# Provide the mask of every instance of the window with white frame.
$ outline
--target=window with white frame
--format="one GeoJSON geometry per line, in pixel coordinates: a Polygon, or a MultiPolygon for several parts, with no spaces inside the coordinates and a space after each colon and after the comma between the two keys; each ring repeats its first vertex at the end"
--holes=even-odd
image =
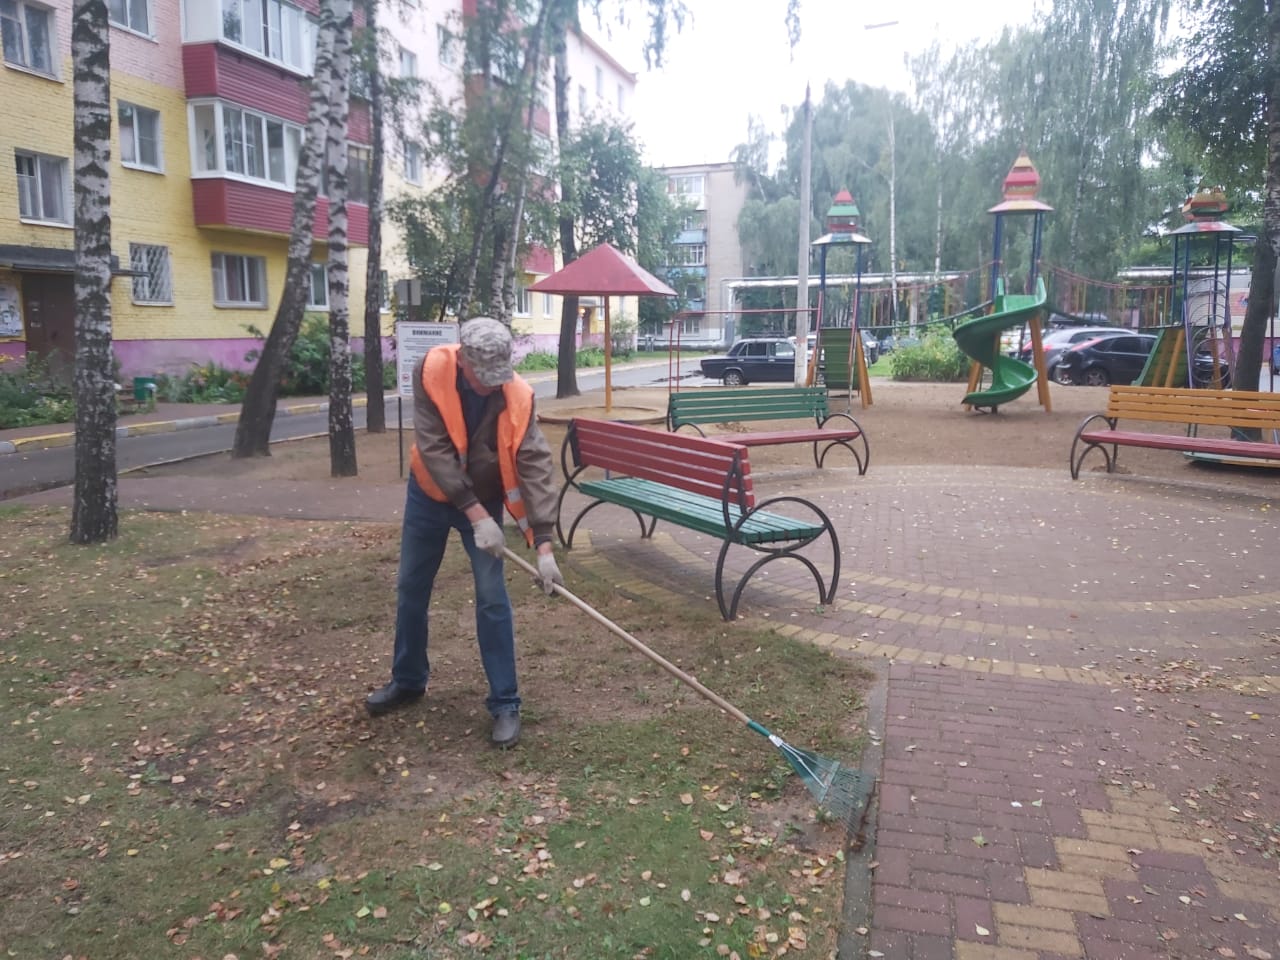
{"type": "Polygon", "coordinates": [[[618,82],[616,89],[616,101],[618,112],[624,112],[624,89],[622,84],[618,82]]]}
{"type": "Polygon", "coordinates": [[[418,76],[417,55],[412,51],[402,46],[399,49],[399,54],[400,76],[405,79],[413,79],[418,76]]]}
{"type": "Polygon", "coordinates": [[[682,333],[685,335],[696,335],[701,333],[701,317],[697,316],[686,316],[682,321],[682,333]]]}
{"type": "Polygon", "coordinates": [[[456,66],[458,60],[458,49],[459,39],[455,37],[452,31],[442,24],[437,24],[438,58],[441,65],[448,67],[456,66]]]}
{"type": "Polygon", "coordinates": [[[689,175],[674,175],[668,178],[668,195],[676,197],[685,202],[701,203],[705,192],[705,177],[701,174],[693,174],[689,175]]]}
{"type": "Polygon", "coordinates": [[[321,263],[311,263],[307,289],[306,309],[310,310],[325,311],[329,309],[328,297],[327,266],[321,263]]]}
{"type": "Polygon", "coordinates": [[[265,261],[263,257],[216,253],[211,256],[215,306],[230,307],[266,307],[266,279],[265,261]]]}
{"type": "Polygon", "coordinates": [[[19,211],[21,219],[48,223],[71,224],[69,161],[65,158],[17,150],[15,154],[15,162],[19,200],[19,211]]]}
{"type": "Polygon", "coordinates": [[[410,141],[405,144],[404,165],[404,175],[406,180],[416,185],[421,185],[423,176],[423,161],[422,148],[418,143],[410,141]]]}
{"type": "Polygon", "coordinates": [[[135,304],[173,304],[173,288],[169,247],[161,245],[130,243],[130,267],[133,272],[132,283],[132,299],[135,304]]]}
{"type": "Polygon", "coordinates": [[[129,166],[160,172],[163,168],[160,133],[160,116],[159,111],[120,101],[117,111],[122,163],[129,166]]]}
{"type": "MultiPolygon", "coordinates": [[[[314,25],[303,10],[282,0],[221,0],[220,37],[225,40],[299,72],[311,73],[311,53],[314,46],[314,25]]],[[[208,16],[209,0],[186,0],[187,40],[198,39],[198,25],[208,16]]]]}
{"type": "Polygon", "coordinates": [[[149,0],[108,0],[108,9],[110,22],[146,36],[151,36],[150,21],[149,0]]]}
{"type": "Polygon", "coordinates": [[[542,296],[543,311],[543,316],[548,317],[553,316],[553,295],[544,293],[542,296]]]}
{"type": "Polygon", "coordinates": [[[604,96],[604,76],[602,67],[598,65],[595,68],[595,91],[597,99],[603,100],[604,96]]]}
{"type": "Polygon", "coordinates": [[[588,108],[587,91],[584,85],[579,84],[577,89],[578,93],[578,110],[580,116],[584,116],[587,112],[588,108]]]}
{"type": "Polygon", "coordinates": [[[528,289],[528,285],[523,281],[518,281],[516,285],[516,297],[515,314],[521,316],[529,316],[531,313],[531,304],[532,296],[528,289]]]}
{"type": "Polygon", "coordinates": [[[192,159],[195,175],[228,175],[265,182],[292,189],[303,137],[302,127],[219,101],[210,103],[198,103],[191,106],[192,159]]]}
{"type": "Polygon", "coordinates": [[[672,249],[670,259],[670,265],[677,266],[700,266],[705,264],[706,244],[675,244],[672,249]]]}
{"type": "Polygon", "coordinates": [[[18,0],[0,0],[0,34],[5,62],[10,65],[20,67],[50,76],[55,76],[53,45],[56,35],[53,10],[45,5],[18,0]]]}

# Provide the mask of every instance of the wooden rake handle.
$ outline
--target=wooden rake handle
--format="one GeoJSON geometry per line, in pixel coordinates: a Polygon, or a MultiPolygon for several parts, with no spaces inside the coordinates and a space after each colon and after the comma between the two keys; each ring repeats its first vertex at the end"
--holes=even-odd
{"type": "MultiPolygon", "coordinates": [[[[665,671],[744,724],[750,725],[752,721],[744,712],[663,657],[561,585],[553,583],[553,590],[612,632],[665,671]]],[[[504,555],[541,582],[542,578],[535,567],[508,548],[504,547],[504,555]]]]}

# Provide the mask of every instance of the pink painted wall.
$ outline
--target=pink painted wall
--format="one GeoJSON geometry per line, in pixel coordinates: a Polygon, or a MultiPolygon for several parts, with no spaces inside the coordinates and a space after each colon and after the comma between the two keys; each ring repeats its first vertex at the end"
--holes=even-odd
{"type": "MultiPolygon", "coordinates": [[[[253,363],[244,361],[245,355],[250,351],[260,349],[262,342],[254,338],[230,339],[150,340],[117,340],[113,342],[113,350],[120,363],[122,378],[163,374],[174,376],[188,373],[194,365],[216,364],[226,369],[252,371],[253,363]]],[[[391,360],[394,356],[389,338],[383,338],[383,359],[391,360]]],[[[363,338],[352,338],[352,354],[363,354],[363,338]]],[[[0,344],[1,349],[7,344],[0,344]]]]}
{"type": "Polygon", "coordinates": [[[4,341],[0,343],[0,356],[18,358],[23,358],[26,353],[26,346],[24,341],[4,341]]]}
{"type": "Polygon", "coordinates": [[[183,90],[184,78],[183,72],[180,0],[151,0],[151,26],[156,39],[148,39],[125,29],[113,28],[110,37],[112,70],[136,77],[176,90],[183,90]]]}

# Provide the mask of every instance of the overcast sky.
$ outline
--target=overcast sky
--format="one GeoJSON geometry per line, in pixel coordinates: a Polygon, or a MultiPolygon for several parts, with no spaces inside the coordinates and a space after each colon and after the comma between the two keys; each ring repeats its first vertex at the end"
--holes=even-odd
{"type": "Polygon", "coordinates": [[[901,0],[877,5],[838,0],[801,0],[802,39],[794,54],[789,50],[785,22],[786,0],[685,0],[694,15],[678,36],[670,38],[661,70],[645,70],[637,42],[617,33],[607,39],[595,24],[584,24],[639,78],[633,112],[636,136],[645,144],[647,160],[655,166],[725,161],[734,147],[746,139],[748,115],[760,116],[770,134],[783,131],[783,106],[802,103],[806,82],[811,83],[816,104],[826,82],[850,80],[910,92],[910,81],[903,57],[922,51],[938,38],[946,49],[969,40],[994,38],[1005,25],[1030,21],[1035,0],[985,0],[980,4],[963,0],[901,0]],[[867,31],[865,25],[895,20],[898,24],[867,31]]]}

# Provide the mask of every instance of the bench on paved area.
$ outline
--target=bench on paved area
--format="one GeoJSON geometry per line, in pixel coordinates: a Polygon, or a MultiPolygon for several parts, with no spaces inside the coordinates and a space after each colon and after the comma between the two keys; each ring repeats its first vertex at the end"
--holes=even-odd
{"type": "Polygon", "coordinates": [[[814,428],[767,432],[724,434],[715,438],[748,447],[794,443],[813,443],[814,463],[821,468],[829,449],[839,446],[849,450],[858,464],[859,474],[864,475],[869,465],[869,445],[862,428],[852,416],[844,413],[829,414],[826,387],[702,389],[674,392],[668,396],[667,427],[673,433],[688,425],[705,437],[702,424],[793,419],[813,420],[814,428]],[[860,440],[861,451],[853,444],[860,440]]]}
{"type": "Polygon", "coordinates": [[[1276,439],[1280,426],[1280,394],[1183,388],[1116,385],[1111,387],[1106,412],[1087,417],[1077,430],[1071,449],[1069,464],[1073,479],[1078,478],[1082,461],[1091,450],[1099,449],[1106,460],[1107,472],[1114,472],[1119,446],[1134,446],[1235,458],[1280,458],[1280,442],[1276,439]],[[1142,429],[1119,429],[1118,422],[1121,418],[1186,425],[1186,434],[1171,434],[1142,429]],[[1248,428],[1270,433],[1270,440],[1256,442],[1241,438],[1239,432],[1248,428]],[[1231,434],[1227,437],[1201,436],[1200,429],[1214,427],[1228,428],[1231,434]]]}
{"type": "Polygon", "coordinates": [[[558,500],[557,533],[562,543],[571,548],[575,531],[588,512],[606,503],[630,509],[637,517],[643,538],[651,537],[659,518],[723,540],[715,568],[716,596],[723,618],[733,620],[744,587],[757,570],[771,561],[791,557],[805,564],[817,582],[821,604],[831,604],[840,577],[840,548],[835,529],[827,515],[812,502],[795,496],[780,496],[758,503],[754,493],[747,448],[727,440],[656,431],[629,424],[587,419],[571,420],[560,455],[565,481],[558,500]],[[763,553],[739,580],[727,602],[722,578],[729,546],[738,544],[763,553]],[[827,583],[814,563],[798,551],[826,535],[830,538],[833,566],[827,583]],[[569,523],[567,535],[562,522],[566,496],[573,489],[591,499],[569,523]],[[796,517],[775,512],[784,505],[796,517]],[[589,469],[592,479],[583,479],[589,469]]]}

